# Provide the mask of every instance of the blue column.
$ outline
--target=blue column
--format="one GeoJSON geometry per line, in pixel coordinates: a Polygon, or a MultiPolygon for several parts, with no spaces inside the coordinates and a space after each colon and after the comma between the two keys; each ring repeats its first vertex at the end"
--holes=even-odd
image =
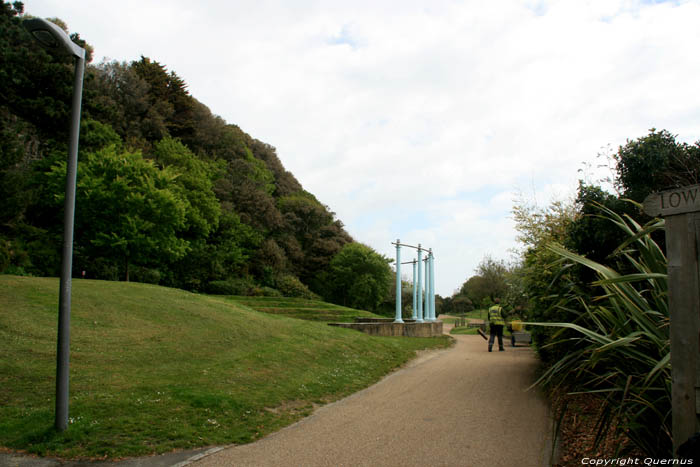
{"type": "Polygon", "coordinates": [[[420,323],[424,322],[423,317],[423,311],[422,276],[422,251],[420,243],[418,246],[418,260],[417,258],[418,266],[417,291],[417,318],[416,322],[420,323]]]}
{"type": "Polygon", "coordinates": [[[403,323],[402,317],[401,294],[401,266],[400,245],[400,241],[401,240],[397,239],[396,244],[396,300],[395,323],[403,323]]]}
{"type": "Polygon", "coordinates": [[[416,261],[414,258],[413,263],[413,296],[412,319],[415,320],[417,319],[417,306],[416,273],[416,261]]]}
{"type": "Polygon", "coordinates": [[[427,254],[424,260],[425,275],[424,296],[425,301],[424,310],[425,308],[424,317],[424,321],[431,321],[430,303],[429,296],[429,257],[427,254]]]}
{"type": "Polygon", "coordinates": [[[429,259],[430,257],[430,290],[431,312],[431,317],[433,321],[436,321],[437,319],[435,307],[435,297],[434,274],[434,257],[431,249],[429,259]]]}

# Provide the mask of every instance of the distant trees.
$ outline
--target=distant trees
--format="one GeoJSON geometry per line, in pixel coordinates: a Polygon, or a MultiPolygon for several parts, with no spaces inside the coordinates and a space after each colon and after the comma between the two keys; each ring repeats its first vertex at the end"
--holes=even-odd
{"type": "Polygon", "coordinates": [[[436,306],[439,310],[439,313],[454,314],[464,314],[475,309],[474,305],[471,299],[463,295],[458,294],[458,295],[451,297],[445,297],[438,308],[436,300],[436,306]]]}
{"type": "Polygon", "coordinates": [[[486,308],[492,304],[495,298],[501,299],[503,303],[512,308],[520,304],[519,297],[512,293],[511,288],[514,273],[513,268],[507,265],[504,260],[497,260],[486,254],[475,270],[475,274],[467,279],[453,296],[443,299],[441,312],[461,314],[480,308],[486,308]]]}
{"type": "Polygon", "coordinates": [[[475,271],[476,275],[469,278],[462,286],[460,290],[460,295],[469,298],[472,303],[480,306],[485,303],[492,302],[494,298],[504,298],[507,288],[506,277],[508,273],[508,268],[503,260],[495,260],[490,255],[486,255],[480,262],[475,271]]]}

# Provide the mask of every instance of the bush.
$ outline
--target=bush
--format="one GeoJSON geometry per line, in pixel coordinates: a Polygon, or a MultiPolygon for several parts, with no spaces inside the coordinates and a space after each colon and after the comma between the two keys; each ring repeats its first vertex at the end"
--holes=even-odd
{"type": "Polygon", "coordinates": [[[371,311],[375,311],[390,293],[393,280],[393,274],[389,264],[389,259],[377,253],[371,247],[358,243],[348,243],[331,259],[325,294],[327,300],[344,306],[371,311]]]}
{"type": "Polygon", "coordinates": [[[283,296],[288,297],[302,298],[311,299],[315,298],[315,294],[309,290],[310,289],[296,277],[291,275],[282,275],[275,280],[275,284],[277,289],[283,296]]]}
{"type": "Polygon", "coordinates": [[[242,278],[237,278],[235,279],[221,280],[209,282],[206,288],[206,293],[217,295],[250,295],[254,285],[249,280],[242,278]]]}
{"type": "Polygon", "coordinates": [[[629,237],[615,252],[635,270],[632,274],[623,275],[611,268],[571,252],[555,244],[550,245],[549,249],[563,259],[590,268],[599,278],[593,285],[600,294],[592,297],[574,292],[563,298],[558,307],[579,316],[571,322],[529,323],[541,326],[555,327],[577,333],[576,339],[557,333],[553,335],[563,345],[569,344],[569,352],[545,371],[538,383],[554,386],[569,387],[574,391],[590,393],[602,397],[603,409],[598,420],[599,440],[612,425],[618,434],[624,434],[646,455],[659,458],[672,456],[671,397],[671,381],[667,268],[667,262],[661,249],[652,238],[651,233],[664,228],[663,221],[654,220],[643,228],[629,217],[624,218],[601,206],[601,211],[629,237]]]}
{"type": "Polygon", "coordinates": [[[4,272],[8,268],[10,264],[10,242],[0,237],[0,273],[4,272]]]}
{"type": "Polygon", "coordinates": [[[249,295],[255,296],[276,297],[283,297],[282,293],[276,289],[266,286],[261,287],[256,287],[249,291],[249,295]]]}
{"type": "Polygon", "coordinates": [[[120,268],[113,262],[104,258],[96,258],[89,269],[86,266],[86,277],[92,277],[98,279],[112,281],[118,281],[120,277],[120,268]]]}
{"type": "Polygon", "coordinates": [[[20,242],[0,238],[0,273],[24,276],[32,276],[34,272],[32,267],[33,265],[26,247],[20,242]]]}
{"type": "Polygon", "coordinates": [[[4,274],[10,275],[21,276],[27,276],[31,277],[32,275],[31,273],[27,272],[24,268],[20,266],[11,265],[5,269],[4,274]]]}
{"type": "Polygon", "coordinates": [[[161,279],[161,274],[159,270],[138,266],[132,266],[130,269],[130,279],[135,282],[154,284],[159,284],[161,279]]]}

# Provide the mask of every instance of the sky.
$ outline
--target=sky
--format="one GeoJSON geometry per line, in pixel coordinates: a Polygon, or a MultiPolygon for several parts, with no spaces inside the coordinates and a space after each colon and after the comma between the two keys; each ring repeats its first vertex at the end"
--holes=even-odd
{"type": "MultiPolygon", "coordinates": [[[[396,255],[394,241],[433,248],[435,259],[435,285],[437,294],[449,297],[468,278],[486,255],[510,262],[518,246],[511,208],[518,198],[540,207],[574,196],[580,177],[592,182],[611,173],[598,165],[622,144],[648,134],[650,128],[666,129],[688,144],[700,140],[700,1],[580,0],[400,0],[200,0],[25,0],[25,11],[33,16],[61,18],[95,49],[94,63],[110,60],[131,62],[143,55],[161,63],[188,83],[190,94],[228,122],[237,125],[253,137],[275,147],[284,166],[342,221],[354,239],[393,259],[396,255]]],[[[412,260],[415,251],[403,247],[401,261],[412,260]]],[[[411,280],[413,270],[404,265],[404,277],[411,280]]]]}

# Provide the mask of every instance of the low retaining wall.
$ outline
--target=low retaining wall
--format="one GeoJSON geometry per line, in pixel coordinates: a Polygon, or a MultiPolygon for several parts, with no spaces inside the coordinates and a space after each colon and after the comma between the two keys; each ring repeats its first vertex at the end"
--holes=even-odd
{"type": "Polygon", "coordinates": [[[442,321],[428,322],[418,323],[413,320],[407,320],[403,323],[396,323],[391,319],[360,318],[354,323],[329,323],[330,326],[340,327],[357,330],[375,336],[393,336],[416,337],[431,337],[443,335],[443,325],[442,321]]]}

